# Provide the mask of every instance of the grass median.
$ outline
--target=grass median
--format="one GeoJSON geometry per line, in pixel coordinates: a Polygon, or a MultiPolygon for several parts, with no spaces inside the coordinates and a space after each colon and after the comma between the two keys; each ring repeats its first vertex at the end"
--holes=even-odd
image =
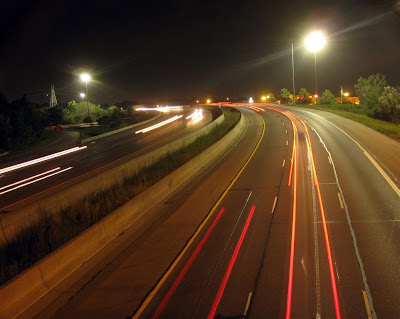
{"type": "Polygon", "coordinates": [[[357,106],[349,104],[337,104],[335,105],[295,105],[298,106],[313,109],[327,111],[341,116],[360,123],[369,127],[379,132],[397,140],[400,140],[400,125],[397,123],[393,123],[380,120],[372,118],[367,115],[369,110],[366,106],[357,106]]]}
{"type": "Polygon", "coordinates": [[[0,247],[0,286],[11,279],[53,251],[84,231],[121,206],[159,181],[215,143],[225,135],[236,125],[240,118],[240,111],[228,107],[224,110],[225,120],[207,134],[199,137],[192,143],[159,159],[158,161],[130,176],[126,176],[121,183],[117,183],[105,190],[87,196],[79,202],[54,214],[43,212],[37,222],[24,229],[11,241],[0,247]]]}

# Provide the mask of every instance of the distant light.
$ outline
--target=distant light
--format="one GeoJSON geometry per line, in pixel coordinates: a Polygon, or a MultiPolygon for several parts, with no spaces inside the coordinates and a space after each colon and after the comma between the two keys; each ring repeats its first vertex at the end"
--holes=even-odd
{"type": "Polygon", "coordinates": [[[316,95],[314,95],[315,98],[319,98],[318,97],[317,93],[316,95]]]}
{"type": "Polygon", "coordinates": [[[267,99],[271,98],[270,97],[270,95],[267,95],[267,99]]]}
{"type": "Polygon", "coordinates": [[[80,97],[83,99],[85,97],[85,93],[80,93],[80,97]]]}
{"type": "Polygon", "coordinates": [[[253,103],[254,101],[252,97],[249,98],[249,103],[253,103]]]}
{"type": "Polygon", "coordinates": [[[322,32],[318,31],[313,31],[315,32],[311,32],[306,38],[304,43],[306,47],[309,51],[316,52],[322,49],[326,43],[326,39],[322,32]]]}
{"type": "Polygon", "coordinates": [[[83,75],[82,73],[80,77],[83,82],[87,82],[90,81],[91,78],[90,75],[89,75],[85,73],[83,75]]]}
{"type": "Polygon", "coordinates": [[[262,96],[261,99],[263,101],[264,101],[268,98],[266,96],[262,96]]]}
{"type": "Polygon", "coordinates": [[[208,103],[206,104],[208,104],[212,103],[211,102],[210,98],[209,100],[208,98],[206,102],[208,103]]]}
{"type": "Polygon", "coordinates": [[[344,96],[348,97],[349,95],[349,93],[347,92],[343,94],[345,95],[344,96]]]}
{"type": "Polygon", "coordinates": [[[196,100],[196,103],[199,103],[199,100],[196,100]]]}
{"type": "Polygon", "coordinates": [[[229,101],[229,97],[227,97],[226,100],[229,101]]]}

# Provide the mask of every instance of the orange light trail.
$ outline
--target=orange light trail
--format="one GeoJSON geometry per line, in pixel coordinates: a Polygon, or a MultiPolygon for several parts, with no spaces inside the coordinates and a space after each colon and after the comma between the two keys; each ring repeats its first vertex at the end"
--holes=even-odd
{"type": "MultiPolygon", "coordinates": [[[[297,158],[297,152],[295,146],[295,138],[294,140],[294,150],[293,159],[294,165],[293,163],[294,168],[293,173],[293,196],[292,219],[292,227],[291,244],[290,253],[289,272],[288,287],[287,296],[286,315],[286,319],[289,319],[291,314],[292,293],[293,289],[293,274],[294,260],[295,242],[296,228],[297,206],[297,161],[296,156],[297,158]]],[[[297,128],[294,124],[293,128],[294,130],[294,135],[297,136],[297,128]]]]}
{"type": "Polygon", "coordinates": [[[159,123],[146,128],[141,130],[136,131],[135,134],[144,133],[145,133],[152,130],[156,129],[172,122],[176,120],[177,120],[182,117],[182,115],[178,115],[159,123]]]}
{"type": "Polygon", "coordinates": [[[82,150],[87,148],[87,146],[84,146],[80,147],[76,147],[66,150],[49,155],[32,160],[18,164],[4,168],[0,169],[0,175],[6,173],[13,171],[36,164],[56,158],[62,156],[75,152],[82,150]]]}
{"type": "Polygon", "coordinates": [[[292,113],[302,124],[305,128],[307,135],[308,145],[311,157],[311,161],[313,169],[314,181],[317,191],[320,207],[322,221],[326,246],[330,275],[335,308],[336,318],[339,319],[341,318],[340,308],[338,298],[337,288],[334,270],[329,238],[326,221],[325,213],[319,183],[314,161],[314,157],[310,137],[309,132],[307,127],[301,118],[296,115],[292,113]]]}
{"type": "MultiPolygon", "coordinates": [[[[74,167],[68,167],[68,168],[54,172],[54,173],[47,175],[31,181],[20,185],[2,192],[0,192],[0,195],[10,192],[28,185],[38,182],[38,181],[46,179],[50,177],[61,173],[69,170],[73,168],[74,167]]],[[[38,176],[36,176],[31,177],[34,178],[38,176]]],[[[42,174],[44,174],[43,172],[42,174]]]]}

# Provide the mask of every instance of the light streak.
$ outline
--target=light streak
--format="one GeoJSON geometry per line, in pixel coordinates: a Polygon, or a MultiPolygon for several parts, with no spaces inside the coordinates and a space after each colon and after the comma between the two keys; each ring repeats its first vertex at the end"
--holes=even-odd
{"type": "Polygon", "coordinates": [[[178,287],[180,283],[191,266],[198,254],[201,250],[208,238],[223,214],[226,208],[222,208],[219,213],[202,239],[196,248],[186,264],[169,290],[157,309],[155,313],[152,317],[152,319],[158,318],[163,310],[178,287]]]}
{"type": "Polygon", "coordinates": [[[134,110],[139,111],[155,111],[164,112],[168,112],[172,110],[179,110],[183,108],[183,106],[165,106],[167,107],[162,107],[148,108],[150,107],[137,108],[134,110]]]}
{"type": "Polygon", "coordinates": [[[191,118],[196,121],[200,121],[203,117],[203,110],[201,109],[196,109],[192,114],[186,117],[186,119],[191,119],[191,118]]]}
{"type": "Polygon", "coordinates": [[[0,192],[0,195],[2,195],[6,193],[10,192],[28,185],[34,183],[39,182],[37,181],[43,180],[50,177],[61,173],[69,170],[73,168],[74,167],[68,167],[68,168],[58,171],[48,175],[42,177],[26,183],[15,187],[2,192],[0,192]]]}
{"type": "MultiPolygon", "coordinates": [[[[297,160],[296,158],[297,154],[295,146],[294,149],[293,161],[294,161],[293,168],[294,166],[293,173],[293,196],[292,219],[292,231],[291,242],[290,255],[289,270],[288,289],[287,294],[286,315],[286,319],[290,319],[291,311],[292,294],[293,286],[293,272],[294,262],[295,240],[296,227],[297,207],[297,160]]],[[[294,124],[293,128],[295,137],[297,134],[297,127],[294,124]]],[[[295,138],[294,140],[294,146],[295,144],[295,138]]]]}
{"type": "Polygon", "coordinates": [[[84,146],[80,147],[76,147],[66,150],[49,155],[32,160],[18,164],[4,168],[0,169],[0,175],[6,173],[17,170],[18,169],[26,167],[40,163],[46,161],[62,156],[75,152],[80,151],[87,148],[87,146],[84,146]]]}
{"type": "Polygon", "coordinates": [[[176,120],[177,120],[182,117],[182,115],[178,115],[159,123],[146,128],[141,130],[136,131],[135,134],[144,133],[148,132],[149,131],[153,130],[170,123],[176,120]]]}
{"type": "Polygon", "coordinates": [[[341,318],[340,308],[338,298],[337,288],[334,270],[329,238],[327,227],[325,214],[319,182],[315,166],[313,152],[309,132],[307,127],[301,118],[296,115],[292,113],[302,124],[305,128],[307,134],[307,138],[309,147],[311,161],[313,169],[314,177],[314,183],[315,183],[319,201],[322,221],[326,246],[329,267],[331,282],[333,296],[336,316],[337,319],[341,318]]]}
{"type": "Polygon", "coordinates": [[[41,173],[30,177],[19,181],[2,187],[0,187],[0,191],[4,189],[9,188],[11,187],[22,183],[43,175],[45,175],[52,172],[60,169],[60,167],[58,167],[53,169],[52,169],[41,173]]]}
{"type": "Polygon", "coordinates": [[[255,206],[253,205],[250,212],[243,229],[240,237],[236,246],[233,254],[230,261],[226,272],[222,281],[211,309],[209,313],[207,318],[209,319],[213,319],[218,306],[221,299],[227,283],[231,273],[237,257],[244,239],[255,210],[255,206]]]}

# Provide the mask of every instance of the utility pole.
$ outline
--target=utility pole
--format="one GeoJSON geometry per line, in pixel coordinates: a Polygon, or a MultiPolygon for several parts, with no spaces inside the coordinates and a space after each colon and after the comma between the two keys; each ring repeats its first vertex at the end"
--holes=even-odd
{"type": "Polygon", "coordinates": [[[296,102],[295,85],[295,81],[294,64],[294,48],[293,43],[291,44],[292,50],[292,73],[293,89],[293,104],[297,103],[296,102]]]}
{"type": "Polygon", "coordinates": [[[58,103],[56,97],[54,88],[54,84],[51,84],[51,88],[50,103],[50,107],[54,107],[54,106],[58,105],[58,103]]]}

